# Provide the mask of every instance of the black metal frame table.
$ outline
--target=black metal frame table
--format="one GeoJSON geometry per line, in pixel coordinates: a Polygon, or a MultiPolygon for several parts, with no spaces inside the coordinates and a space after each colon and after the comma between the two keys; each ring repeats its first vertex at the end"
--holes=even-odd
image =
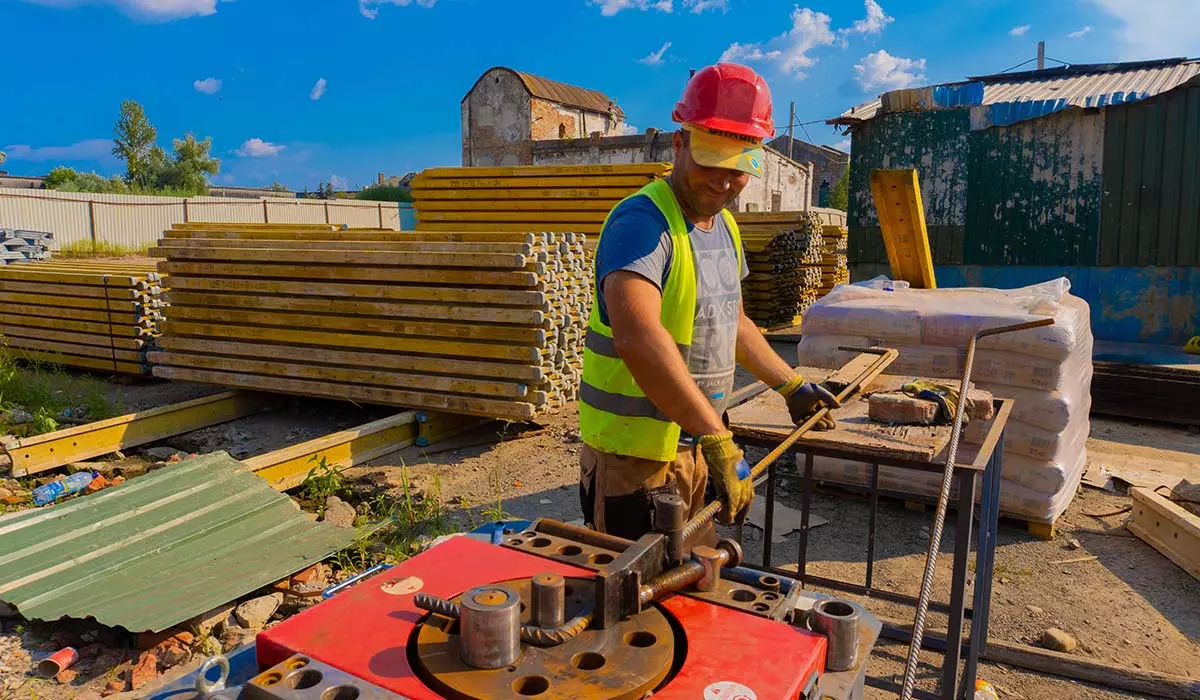
{"type": "MultiPolygon", "coordinates": [[[[944,463],[879,457],[852,450],[809,445],[802,438],[788,452],[805,456],[798,569],[796,574],[771,566],[775,492],[778,475],[778,462],[768,467],[762,566],[743,563],[747,567],[799,579],[802,585],[814,585],[915,606],[917,598],[874,588],[872,584],[879,490],[878,483],[880,466],[886,466],[941,475],[944,469],[944,463]],[[861,584],[807,574],[808,527],[813,488],[813,461],[816,456],[832,457],[871,465],[869,485],[870,508],[865,581],[861,584]]],[[[995,418],[973,462],[956,464],[953,477],[958,486],[950,604],[931,603],[930,608],[949,615],[940,697],[955,700],[973,693],[979,658],[986,644],[998,521],[1003,435],[1013,404],[1012,399],[994,399],[995,418]],[[971,609],[965,606],[965,597],[973,522],[975,515],[975,491],[981,477],[983,486],[980,499],[976,554],[975,588],[971,609]],[[969,644],[963,645],[965,619],[972,619],[969,644]],[[960,681],[958,667],[965,655],[966,662],[960,681]]],[[[776,447],[779,442],[742,432],[735,423],[731,427],[740,444],[769,448],[776,447]]],[[[734,398],[738,405],[746,403],[763,391],[742,391],[734,398]]]]}

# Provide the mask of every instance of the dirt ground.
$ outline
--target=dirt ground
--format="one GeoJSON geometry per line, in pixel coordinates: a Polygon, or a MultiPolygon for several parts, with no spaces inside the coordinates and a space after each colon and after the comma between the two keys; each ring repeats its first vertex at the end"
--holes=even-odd
{"type": "MultiPolygon", "coordinates": [[[[1082,486],[1050,542],[1030,536],[1019,523],[1005,522],[999,536],[989,638],[1035,645],[1046,627],[1059,627],[1079,641],[1075,655],[1161,672],[1184,675],[1200,675],[1200,583],[1123,529],[1129,497],[1082,486]],[[1052,562],[1091,555],[1097,560],[1066,564],[1052,562]]],[[[427,448],[409,448],[345,472],[358,493],[384,493],[390,498],[401,499],[405,482],[431,499],[440,493],[444,514],[454,528],[467,528],[484,522],[498,510],[514,518],[580,519],[577,488],[579,440],[574,406],[531,427],[491,423],[427,448]]],[[[190,453],[223,449],[239,459],[255,455],[394,413],[394,409],[361,407],[336,402],[284,399],[276,410],[160,442],[190,453]]],[[[809,572],[859,583],[864,576],[869,505],[861,497],[825,488],[815,495],[812,512],[830,521],[810,531],[809,572]]],[[[27,675],[33,659],[46,654],[54,627],[0,618],[0,698],[95,698],[107,680],[105,669],[96,669],[72,685],[64,686],[27,675]]],[[[880,502],[874,582],[880,589],[917,595],[932,513],[906,509],[899,503],[880,502]]],[[[1179,427],[1093,419],[1090,459],[1133,459],[1194,466],[1200,464],[1200,435],[1179,427]]],[[[985,662],[979,676],[996,684],[1003,698],[1128,698],[1137,696],[985,662]]],[[[215,389],[182,383],[138,382],[112,386],[127,411],[199,397],[215,389]]],[[[867,698],[896,697],[908,645],[882,640],[869,661],[867,698]]],[[[949,516],[939,563],[935,599],[946,601],[953,544],[953,515],[949,516]]],[[[912,607],[855,597],[876,615],[911,622],[912,607]]],[[[919,690],[936,691],[941,655],[923,651],[919,690]]],[[[798,548],[797,532],[773,547],[773,565],[795,564],[798,548]]],[[[745,548],[748,561],[761,562],[761,533],[748,526],[745,548]]],[[[782,478],[778,492],[781,503],[799,507],[798,482],[782,478]]],[[[928,629],[946,629],[945,615],[930,614],[928,629]]]]}

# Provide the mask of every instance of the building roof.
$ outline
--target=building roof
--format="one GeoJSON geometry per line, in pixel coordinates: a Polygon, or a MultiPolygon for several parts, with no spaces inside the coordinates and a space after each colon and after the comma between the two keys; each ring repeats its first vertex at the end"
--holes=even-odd
{"type": "MultiPolygon", "coordinates": [[[[806,146],[821,152],[831,159],[849,161],[850,154],[830,146],[815,144],[793,137],[794,144],[793,149],[797,146],[806,146]]],[[[782,153],[787,153],[787,135],[782,135],[771,140],[766,144],[782,153]]],[[[795,159],[795,154],[788,154],[795,159]]]]}
{"type": "Polygon", "coordinates": [[[827,123],[851,126],[875,118],[878,114],[946,109],[971,109],[971,128],[975,130],[1012,124],[1072,108],[1096,108],[1143,100],[1187,84],[1200,84],[1200,60],[1183,58],[1138,62],[1071,65],[1039,70],[972,77],[963,82],[897,90],[884,93],[877,99],[852,108],[827,123]]]}
{"type": "Polygon", "coordinates": [[[613,99],[601,92],[563,83],[539,76],[499,66],[484,72],[483,76],[495,70],[502,70],[510,72],[520,78],[532,97],[545,100],[602,114],[613,114],[623,119],[623,112],[613,99]]]}

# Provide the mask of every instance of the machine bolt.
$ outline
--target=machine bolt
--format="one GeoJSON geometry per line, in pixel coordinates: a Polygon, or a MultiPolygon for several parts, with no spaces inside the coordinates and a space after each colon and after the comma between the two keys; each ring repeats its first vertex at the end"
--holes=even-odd
{"type": "Polygon", "coordinates": [[[475,668],[486,669],[501,668],[513,664],[520,655],[521,645],[520,597],[512,588],[496,585],[489,585],[472,589],[462,596],[460,607],[460,657],[464,663],[475,668]]]}
{"type": "Polygon", "coordinates": [[[714,548],[703,545],[698,545],[692,548],[692,556],[701,563],[704,571],[703,575],[695,584],[697,590],[703,592],[711,592],[717,589],[721,578],[722,561],[725,557],[724,553],[714,548]]]}
{"type": "Polygon", "coordinates": [[[668,561],[668,566],[677,566],[684,558],[685,539],[683,530],[687,519],[687,505],[678,494],[671,493],[657,495],[654,500],[654,531],[666,535],[666,557],[668,561]]]}
{"type": "Polygon", "coordinates": [[[556,629],[562,626],[565,619],[565,579],[560,575],[552,573],[543,573],[534,576],[531,581],[532,598],[531,602],[532,608],[531,612],[532,622],[535,626],[548,629],[556,629]]]}

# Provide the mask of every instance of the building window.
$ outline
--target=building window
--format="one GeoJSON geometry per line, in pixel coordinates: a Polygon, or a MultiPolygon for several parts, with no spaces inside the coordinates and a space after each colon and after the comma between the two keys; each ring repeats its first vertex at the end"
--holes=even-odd
{"type": "Polygon", "coordinates": [[[565,124],[560,123],[558,130],[559,138],[564,140],[567,136],[567,128],[565,124]]]}
{"type": "Polygon", "coordinates": [[[773,191],[771,195],[771,212],[779,212],[782,208],[782,193],[779,191],[773,191]]]}

